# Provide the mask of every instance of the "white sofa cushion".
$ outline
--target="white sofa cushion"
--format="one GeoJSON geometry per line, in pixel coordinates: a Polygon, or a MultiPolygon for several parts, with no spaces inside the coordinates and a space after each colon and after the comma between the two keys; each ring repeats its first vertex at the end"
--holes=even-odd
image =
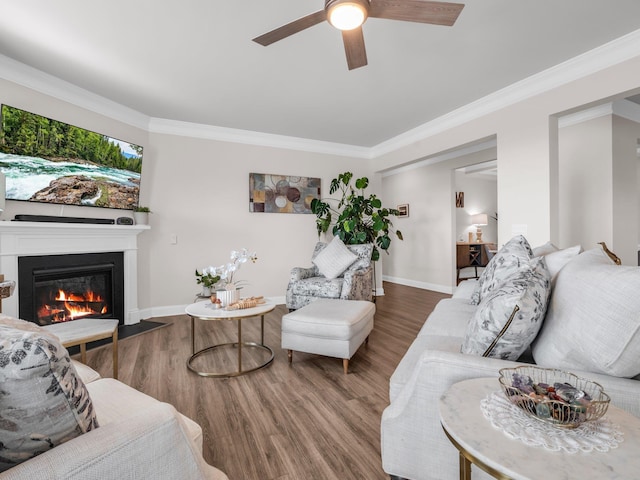
{"type": "Polygon", "coordinates": [[[640,373],[640,267],[616,266],[600,246],[576,256],[558,274],[543,327],[533,346],[533,358],[541,366],[572,370],[576,369],[622,377],[632,377],[640,373]]]}
{"type": "Polygon", "coordinates": [[[552,284],[559,272],[571,259],[582,252],[582,248],[580,244],[575,246],[542,255],[544,258],[552,279],[552,284]]]}
{"type": "Polygon", "coordinates": [[[518,235],[513,237],[494,255],[485,268],[471,297],[471,304],[479,304],[488,293],[502,284],[506,278],[510,277],[514,272],[523,267],[527,267],[533,254],[530,245],[523,235],[518,235]]]}
{"type": "Polygon", "coordinates": [[[333,279],[339,276],[352,264],[358,259],[358,256],[349,250],[344,244],[340,238],[336,236],[326,247],[321,250],[313,260],[314,266],[315,264],[321,274],[328,279],[333,279]]]}
{"type": "Polygon", "coordinates": [[[543,258],[534,258],[528,263],[522,263],[515,272],[499,286],[495,287],[483,297],[467,328],[464,342],[461,349],[463,353],[516,361],[533,341],[538,333],[545,315],[551,289],[549,272],[543,258]]]}
{"type": "Polygon", "coordinates": [[[70,360],[68,353],[55,336],[31,323],[2,316],[0,322],[0,420],[0,471],[3,471],[98,427],[98,423],[89,393],[70,360]]]}
{"type": "Polygon", "coordinates": [[[533,256],[543,256],[554,252],[559,250],[559,248],[549,241],[549,242],[544,243],[546,244],[540,246],[534,247],[532,249],[533,256]]]}

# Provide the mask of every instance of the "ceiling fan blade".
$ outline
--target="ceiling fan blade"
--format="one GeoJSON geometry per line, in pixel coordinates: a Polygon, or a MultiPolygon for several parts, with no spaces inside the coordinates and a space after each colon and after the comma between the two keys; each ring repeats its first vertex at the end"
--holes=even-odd
{"type": "Polygon", "coordinates": [[[420,0],[371,0],[369,11],[369,17],[434,24],[440,25],[451,26],[454,24],[463,8],[465,4],[420,0]]]}
{"type": "Polygon", "coordinates": [[[320,23],[326,20],[327,17],[324,9],[301,18],[268,32],[253,39],[253,41],[265,46],[269,45],[301,31],[320,23]]]}
{"type": "Polygon", "coordinates": [[[349,71],[367,65],[367,59],[362,28],[359,27],[352,30],[348,30],[342,31],[343,40],[349,71]]]}

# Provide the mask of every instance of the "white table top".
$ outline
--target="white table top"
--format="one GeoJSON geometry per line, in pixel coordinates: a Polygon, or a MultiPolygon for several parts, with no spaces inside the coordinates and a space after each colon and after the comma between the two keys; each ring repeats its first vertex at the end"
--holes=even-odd
{"type": "Polygon", "coordinates": [[[80,319],[43,326],[44,328],[57,336],[63,344],[68,342],[100,335],[112,335],[114,331],[119,325],[119,321],[114,319],[102,319],[89,318],[85,319],[80,319]]]}
{"type": "Polygon", "coordinates": [[[276,304],[265,298],[266,303],[250,308],[234,310],[226,310],[222,308],[214,309],[210,300],[198,302],[188,305],[185,309],[185,313],[193,317],[203,320],[214,320],[231,319],[244,318],[261,315],[269,312],[275,309],[276,304]]]}
{"type": "Polygon", "coordinates": [[[501,431],[493,427],[481,411],[480,401],[490,394],[501,390],[497,378],[483,378],[463,381],[452,386],[440,399],[440,415],[442,425],[453,439],[470,454],[486,465],[516,480],[532,480],[546,476],[556,479],[587,479],[628,480],[640,477],[640,419],[614,406],[610,406],[604,417],[620,427],[624,435],[624,439],[617,448],[604,452],[598,452],[569,454],[564,452],[553,452],[540,447],[529,447],[519,440],[510,439],[501,431]]]}

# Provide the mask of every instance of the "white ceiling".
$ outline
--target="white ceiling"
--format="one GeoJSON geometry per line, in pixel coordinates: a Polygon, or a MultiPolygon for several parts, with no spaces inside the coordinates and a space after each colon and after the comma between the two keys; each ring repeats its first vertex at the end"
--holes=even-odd
{"type": "Polygon", "coordinates": [[[0,0],[0,53],[151,117],[325,141],[370,148],[489,94],[640,28],[640,0],[468,0],[455,26],[447,27],[369,18],[363,26],[369,66],[348,71],[340,34],[325,22],[265,48],[250,39],[304,15],[322,9],[324,0],[0,0]]]}

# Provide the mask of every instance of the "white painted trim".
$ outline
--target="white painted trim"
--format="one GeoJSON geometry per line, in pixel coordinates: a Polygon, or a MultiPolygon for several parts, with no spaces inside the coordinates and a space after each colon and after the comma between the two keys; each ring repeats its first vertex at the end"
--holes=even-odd
{"type": "Polygon", "coordinates": [[[370,148],[281,135],[263,133],[259,132],[178,121],[166,119],[151,118],[149,124],[149,132],[213,140],[294,150],[353,157],[366,159],[370,158],[370,148]]]}
{"type": "Polygon", "coordinates": [[[437,155],[411,164],[396,168],[394,168],[382,173],[382,177],[386,177],[430,165],[461,157],[462,156],[471,154],[497,147],[497,141],[494,137],[493,139],[480,143],[461,148],[442,154],[437,155]]]}
{"type": "Polygon", "coordinates": [[[0,77],[67,102],[151,132],[218,139],[224,141],[339,155],[368,159],[373,159],[531,97],[640,55],[640,29],[626,35],[502,89],[370,148],[285,136],[153,118],[100,96],[2,55],[0,55],[0,77]]]}
{"type": "Polygon", "coordinates": [[[640,105],[625,99],[621,99],[613,102],[613,114],[638,123],[640,123],[640,105]]]}
{"type": "Polygon", "coordinates": [[[75,85],[0,54],[0,78],[4,79],[58,99],[103,115],[141,129],[149,130],[149,117],[135,110],[112,101],[75,85]]]}
{"type": "Polygon", "coordinates": [[[383,276],[383,280],[393,283],[422,289],[448,294],[452,294],[454,290],[453,286],[434,284],[407,279],[400,278],[396,277],[387,276],[383,276]]]}
{"type": "Polygon", "coordinates": [[[628,34],[571,59],[504,88],[442,116],[379,144],[372,148],[371,158],[376,158],[447,130],[509,106],[531,97],[638,56],[640,51],[640,29],[628,34]]]}
{"type": "Polygon", "coordinates": [[[625,99],[620,99],[613,102],[610,102],[563,116],[558,118],[558,127],[563,128],[574,125],[608,115],[615,115],[635,122],[640,123],[640,105],[625,99]]]}
{"type": "Polygon", "coordinates": [[[613,114],[613,106],[610,102],[608,103],[580,111],[575,113],[562,116],[558,118],[558,127],[563,128],[581,123],[604,116],[613,114]]]}

